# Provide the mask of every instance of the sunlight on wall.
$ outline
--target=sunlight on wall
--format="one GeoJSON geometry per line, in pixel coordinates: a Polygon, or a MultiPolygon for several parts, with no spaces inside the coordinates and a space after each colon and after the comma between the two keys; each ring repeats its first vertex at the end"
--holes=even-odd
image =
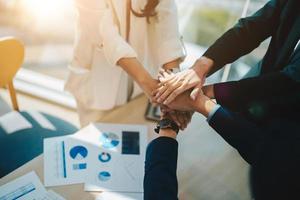
{"type": "Polygon", "coordinates": [[[72,0],[22,0],[21,7],[28,17],[33,18],[36,26],[39,28],[46,28],[47,30],[47,26],[54,26],[59,23],[61,24],[64,19],[68,16],[73,7],[73,5],[72,0]]]}

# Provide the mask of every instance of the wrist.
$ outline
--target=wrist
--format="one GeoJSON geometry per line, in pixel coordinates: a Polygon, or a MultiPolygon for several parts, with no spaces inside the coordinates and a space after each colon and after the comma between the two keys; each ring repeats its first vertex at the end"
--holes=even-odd
{"type": "Polygon", "coordinates": [[[171,138],[176,139],[177,135],[175,131],[170,128],[166,128],[168,129],[160,129],[159,133],[159,137],[167,137],[171,138]]]}
{"type": "Polygon", "coordinates": [[[149,76],[150,77],[145,77],[140,79],[137,81],[138,83],[144,91],[146,93],[149,95],[150,94],[155,90],[158,84],[158,81],[149,76]]]}
{"type": "Polygon", "coordinates": [[[210,99],[214,99],[215,98],[214,91],[214,85],[205,85],[207,86],[203,86],[202,89],[203,92],[205,96],[209,97],[210,99]]]}
{"type": "Polygon", "coordinates": [[[200,77],[204,74],[206,75],[212,68],[214,63],[215,62],[211,59],[204,56],[201,57],[196,61],[194,66],[193,67],[193,68],[195,71],[199,76],[200,77]]]}
{"type": "Polygon", "coordinates": [[[208,117],[209,114],[213,109],[216,104],[215,102],[214,102],[209,98],[205,96],[202,96],[198,98],[199,99],[195,102],[196,106],[195,104],[195,110],[200,113],[206,117],[208,117]]]}

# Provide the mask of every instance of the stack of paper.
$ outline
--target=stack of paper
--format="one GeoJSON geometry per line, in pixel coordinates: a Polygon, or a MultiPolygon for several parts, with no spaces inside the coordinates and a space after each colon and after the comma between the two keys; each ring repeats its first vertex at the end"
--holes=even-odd
{"type": "Polygon", "coordinates": [[[0,187],[0,200],[13,200],[17,199],[28,200],[34,200],[32,199],[39,200],[65,200],[65,199],[53,191],[51,190],[47,191],[42,184],[34,171],[29,173],[19,178],[0,187]]]}
{"type": "Polygon", "coordinates": [[[144,166],[145,151],[147,142],[147,126],[114,124],[90,124],[89,126],[70,136],[50,138],[44,140],[44,174],[46,186],[54,186],[81,183],[85,183],[85,191],[103,191],[126,192],[127,199],[142,199],[143,186],[144,166]]]}

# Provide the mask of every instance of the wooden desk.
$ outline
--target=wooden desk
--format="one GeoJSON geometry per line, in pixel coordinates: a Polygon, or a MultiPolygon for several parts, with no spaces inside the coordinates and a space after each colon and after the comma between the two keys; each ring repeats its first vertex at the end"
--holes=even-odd
{"type": "MultiPolygon", "coordinates": [[[[146,110],[147,104],[147,99],[143,94],[127,104],[118,108],[114,110],[102,119],[101,122],[108,123],[138,124],[144,125],[148,125],[148,138],[150,139],[155,137],[155,134],[153,133],[153,129],[155,125],[154,122],[149,121],[145,120],[144,115],[146,110]]],[[[41,155],[9,174],[1,179],[0,180],[0,186],[21,176],[31,171],[35,171],[43,183],[43,175],[44,171],[43,164],[43,155],[41,155]]],[[[75,185],[62,186],[54,187],[47,187],[47,189],[51,189],[58,193],[62,196],[68,200],[86,200],[95,199],[98,193],[94,193],[84,192],[84,184],[77,184],[75,185]]]]}

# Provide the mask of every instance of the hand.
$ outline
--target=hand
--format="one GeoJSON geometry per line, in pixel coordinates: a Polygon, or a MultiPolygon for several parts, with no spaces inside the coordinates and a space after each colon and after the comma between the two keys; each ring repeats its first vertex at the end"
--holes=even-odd
{"type": "Polygon", "coordinates": [[[202,89],[203,92],[205,96],[209,97],[211,99],[215,99],[214,88],[214,86],[212,85],[205,85],[207,86],[203,86],[202,89]]]}
{"type": "Polygon", "coordinates": [[[169,112],[173,110],[184,111],[188,112],[192,112],[196,110],[196,106],[199,95],[196,100],[197,101],[195,101],[190,98],[190,94],[192,90],[191,88],[190,90],[186,91],[183,93],[177,96],[174,101],[173,101],[167,105],[166,105],[160,110],[165,113],[169,112]]]}
{"type": "Polygon", "coordinates": [[[183,111],[196,111],[202,114],[207,117],[215,105],[215,103],[208,97],[204,95],[202,91],[201,91],[196,99],[197,100],[191,100],[189,96],[190,92],[190,90],[180,95],[172,102],[166,107],[169,109],[173,109],[183,111]]]}
{"type": "Polygon", "coordinates": [[[184,130],[191,121],[192,116],[194,112],[177,111],[170,110],[167,112],[162,112],[162,118],[166,117],[166,116],[171,119],[177,124],[180,129],[180,130],[184,130]]]}
{"type": "Polygon", "coordinates": [[[154,93],[156,101],[160,103],[167,104],[171,102],[180,94],[189,89],[194,88],[190,94],[191,98],[195,100],[201,89],[205,81],[206,76],[210,69],[213,65],[213,61],[210,59],[205,57],[201,57],[194,65],[192,68],[175,74],[170,74],[165,71],[161,71],[159,79],[161,83],[158,88],[154,93]]]}
{"type": "Polygon", "coordinates": [[[151,103],[155,104],[156,102],[154,96],[152,95],[153,91],[154,91],[158,88],[159,82],[159,81],[152,78],[151,79],[145,80],[139,84],[142,89],[149,99],[151,103]]]}

